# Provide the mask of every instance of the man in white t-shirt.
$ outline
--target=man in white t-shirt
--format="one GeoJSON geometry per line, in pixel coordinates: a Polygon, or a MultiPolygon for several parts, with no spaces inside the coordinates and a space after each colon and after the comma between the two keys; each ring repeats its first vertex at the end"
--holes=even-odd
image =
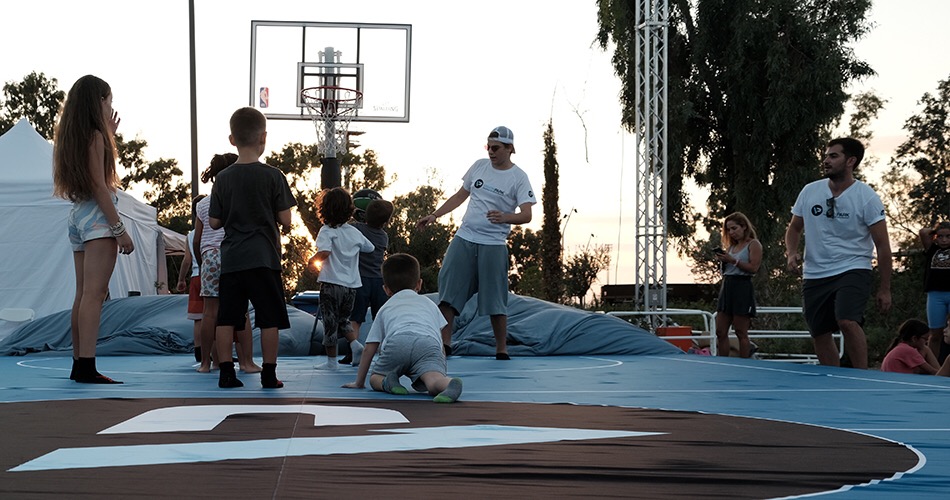
{"type": "Polygon", "coordinates": [[[876,247],[880,282],[876,300],[880,310],[885,313],[891,306],[890,282],[892,270],[892,260],[883,205],[878,195],[866,184],[854,178],[853,173],[863,158],[864,146],[854,138],[839,138],[828,142],[823,161],[824,178],[805,185],[792,208],[792,219],[785,234],[787,269],[791,272],[803,275],[803,310],[820,365],[840,366],[839,354],[832,335],[839,330],[844,337],[845,349],[854,368],[867,369],[867,341],[862,327],[867,300],[871,292],[873,251],[876,247]],[[804,266],[798,248],[803,231],[805,238],[804,266]]]}
{"type": "Polygon", "coordinates": [[[496,344],[496,359],[509,360],[506,343],[507,335],[508,261],[507,237],[513,224],[524,224],[531,221],[535,196],[526,173],[511,161],[511,155],[515,152],[512,130],[500,125],[492,130],[487,139],[488,158],[476,161],[464,175],[462,187],[431,214],[419,220],[416,227],[424,227],[442,216],[451,212],[468,199],[469,203],[460,226],[446,252],[439,275],[439,306],[448,324],[442,329],[442,338],[447,353],[451,353],[451,337],[454,320],[469,299],[478,292],[478,315],[489,315],[496,344]]]}

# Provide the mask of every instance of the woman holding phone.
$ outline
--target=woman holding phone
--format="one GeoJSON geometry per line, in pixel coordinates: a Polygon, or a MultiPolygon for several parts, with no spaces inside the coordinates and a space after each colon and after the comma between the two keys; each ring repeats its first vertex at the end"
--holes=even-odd
{"type": "Polygon", "coordinates": [[[738,211],[725,217],[722,227],[722,242],[725,249],[717,248],[715,256],[722,264],[723,279],[717,305],[716,323],[717,353],[721,356],[730,356],[729,327],[734,330],[738,340],[740,357],[747,358],[751,356],[751,345],[748,334],[751,318],[755,316],[756,308],[752,278],[761,265],[762,255],[762,244],[757,240],[754,227],[746,216],[738,211]]]}

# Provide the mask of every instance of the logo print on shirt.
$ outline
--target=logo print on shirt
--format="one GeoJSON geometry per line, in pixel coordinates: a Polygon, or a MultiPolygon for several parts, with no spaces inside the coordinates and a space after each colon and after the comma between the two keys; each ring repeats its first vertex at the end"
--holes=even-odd
{"type": "Polygon", "coordinates": [[[501,189],[496,188],[489,185],[486,185],[482,179],[479,179],[474,182],[473,186],[477,189],[483,188],[492,193],[503,196],[505,195],[505,191],[501,189]]]}
{"type": "MultiPolygon", "coordinates": [[[[817,204],[812,207],[810,211],[812,215],[816,217],[822,215],[825,211],[823,206],[817,204]]],[[[829,218],[840,219],[850,219],[850,212],[842,212],[837,209],[833,216],[829,216],[829,218]]]]}

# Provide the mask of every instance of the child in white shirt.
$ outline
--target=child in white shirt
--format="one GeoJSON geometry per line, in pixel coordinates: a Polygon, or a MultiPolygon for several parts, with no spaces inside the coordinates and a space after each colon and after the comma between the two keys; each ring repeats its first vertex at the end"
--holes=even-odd
{"type": "Polygon", "coordinates": [[[317,369],[338,370],[337,353],[337,344],[339,337],[345,337],[350,344],[354,359],[361,356],[363,348],[351,326],[350,319],[357,291],[362,285],[359,272],[359,253],[375,251],[375,246],[359,231],[348,223],[355,210],[351,196],[345,189],[338,187],[323,192],[318,201],[318,215],[323,224],[316,239],[317,254],[314,259],[321,264],[319,275],[320,289],[320,306],[324,329],[323,343],[328,357],[327,362],[317,366],[317,369]]]}

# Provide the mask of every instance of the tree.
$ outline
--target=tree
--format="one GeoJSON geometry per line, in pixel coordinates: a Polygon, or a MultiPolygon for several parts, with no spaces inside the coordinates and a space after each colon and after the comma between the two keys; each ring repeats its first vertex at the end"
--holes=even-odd
{"type": "Polygon", "coordinates": [[[54,78],[50,79],[43,73],[32,72],[20,82],[7,82],[3,87],[4,98],[0,112],[0,136],[14,126],[19,119],[26,118],[31,122],[38,133],[48,140],[52,140],[59,111],[66,95],[64,91],[58,89],[58,81],[54,78]]]}
{"type": "Polygon", "coordinates": [[[129,173],[121,177],[120,184],[123,190],[138,188],[144,189],[143,200],[156,209],[158,224],[180,233],[186,233],[191,227],[191,204],[190,185],[182,179],[183,172],[178,166],[177,160],[161,158],[155,161],[147,162],[143,153],[148,143],[143,139],[134,139],[126,142],[122,134],[116,133],[115,140],[119,164],[129,173]]]}
{"type": "Polygon", "coordinates": [[[342,186],[352,194],[362,189],[370,189],[378,191],[382,191],[389,187],[398,177],[394,174],[387,176],[384,167],[378,163],[376,152],[372,150],[367,150],[361,155],[349,153],[344,157],[342,186]]]}
{"type": "MultiPolygon", "coordinates": [[[[316,202],[320,192],[320,181],[316,171],[320,166],[321,154],[315,144],[288,143],[281,150],[266,157],[264,162],[281,170],[287,177],[292,191],[298,203],[297,208],[301,220],[314,240],[321,226],[316,210],[316,202]]],[[[341,159],[343,178],[343,186],[351,193],[364,188],[380,191],[386,189],[396,177],[387,177],[385,167],[377,163],[376,151],[368,150],[362,155],[347,153],[341,159]]]]}
{"type": "Polygon", "coordinates": [[[556,156],[557,148],[554,138],[553,119],[549,119],[544,135],[544,181],[542,198],[543,208],[543,216],[540,247],[541,251],[541,298],[551,302],[562,302],[564,294],[563,273],[559,202],[559,167],[556,156]]]}
{"type": "Polygon", "coordinates": [[[289,234],[284,239],[281,272],[285,298],[289,301],[298,291],[319,290],[318,280],[319,274],[318,270],[310,265],[310,260],[314,252],[313,241],[304,236],[289,234]]]}
{"type": "Polygon", "coordinates": [[[873,307],[869,309],[869,323],[882,326],[879,332],[869,332],[869,351],[874,355],[876,343],[878,348],[887,347],[883,340],[891,337],[902,319],[917,316],[926,308],[925,295],[920,293],[923,266],[927,265],[918,238],[918,231],[924,227],[931,227],[937,222],[950,219],[950,194],[947,173],[950,168],[950,153],[946,150],[950,143],[950,78],[938,82],[936,93],[926,92],[919,101],[920,111],[906,120],[904,127],[908,134],[907,139],[896,150],[883,177],[881,193],[887,207],[888,226],[892,234],[892,245],[895,249],[895,271],[890,284],[894,301],[890,315],[883,315],[873,307]]]}
{"type": "Polygon", "coordinates": [[[879,97],[872,91],[866,91],[858,94],[852,97],[851,101],[855,109],[849,120],[849,129],[848,136],[862,141],[866,147],[870,145],[873,133],[870,127],[871,122],[876,119],[880,111],[884,108],[887,101],[879,97]]]}
{"type": "Polygon", "coordinates": [[[423,185],[405,195],[395,197],[393,201],[395,210],[387,230],[390,240],[389,253],[408,253],[417,258],[421,266],[424,294],[438,290],[438,273],[447,247],[456,229],[453,219],[450,216],[448,224],[437,221],[421,229],[416,229],[415,222],[436,210],[445,194],[440,185],[431,185],[436,173],[430,171],[429,175],[430,185],[423,185]]]}
{"type": "MultiPolygon", "coordinates": [[[[692,240],[691,221],[698,220],[713,234],[724,216],[737,210],[746,213],[756,226],[764,248],[764,268],[779,273],[784,264],[783,235],[795,197],[805,183],[817,178],[823,134],[843,113],[848,97],[847,84],[873,74],[871,67],[856,58],[849,45],[867,33],[869,25],[865,18],[872,2],[866,0],[671,0],[668,48],[669,76],[668,81],[669,233],[680,249],[701,246],[692,240]],[[681,182],[689,177],[709,193],[705,214],[694,214],[686,203],[681,182]]],[[[614,41],[613,65],[622,83],[623,126],[635,133],[635,30],[632,0],[599,0],[599,42],[604,49],[614,41]]],[[[773,302],[768,294],[762,297],[764,303],[773,302]]],[[[767,280],[767,273],[761,273],[758,280],[767,280]]]]}
{"type": "Polygon", "coordinates": [[[589,247],[568,257],[564,267],[565,281],[564,279],[565,292],[568,297],[577,298],[581,308],[585,303],[586,296],[600,272],[609,267],[611,245],[598,245],[591,248],[589,247]]]}
{"type": "MultiPolygon", "coordinates": [[[[514,293],[546,299],[544,287],[542,283],[542,271],[544,250],[543,231],[537,232],[514,225],[507,239],[509,251],[509,290],[514,293]],[[537,252],[540,247],[542,252],[537,252]]],[[[558,296],[553,302],[560,302],[562,296],[558,296]]],[[[564,287],[559,283],[558,288],[564,287]]],[[[560,242],[558,241],[558,247],[560,250],[560,242]]]]}
{"type": "Polygon", "coordinates": [[[287,143],[280,151],[274,152],[265,158],[264,162],[281,170],[287,178],[288,183],[297,203],[296,210],[311,239],[315,240],[321,226],[316,209],[316,203],[320,190],[319,175],[314,175],[315,169],[319,168],[319,160],[321,156],[315,144],[306,145],[301,143],[287,143]]]}
{"type": "Polygon", "coordinates": [[[899,146],[891,160],[888,174],[890,182],[910,188],[902,192],[902,212],[910,218],[904,223],[913,227],[933,226],[936,222],[950,219],[950,180],[947,175],[950,170],[950,78],[939,82],[936,93],[926,92],[918,103],[922,108],[919,113],[907,119],[903,128],[909,133],[906,141],[899,146]]]}

